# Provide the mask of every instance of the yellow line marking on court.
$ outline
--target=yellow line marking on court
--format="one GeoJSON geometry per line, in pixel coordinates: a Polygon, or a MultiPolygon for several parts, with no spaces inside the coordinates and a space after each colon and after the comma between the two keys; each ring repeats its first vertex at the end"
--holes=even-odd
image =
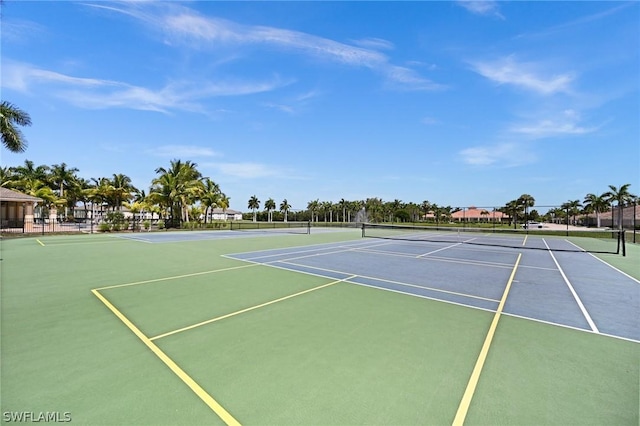
{"type": "Polygon", "coordinates": [[[225,268],[188,274],[167,277],[147,280],[129,283],[107,286],[94,289],[97,290],[104,290],[131,286],[151,283],[171,280],[203,275],[245,268],[260,265],[258,262],[254,264],[243,264],[243,265],[225,268]]]}
{"type": "Polygon", "coordinates": [[[195,381],[155,344],[134,325],[131,321],[103,296],[95,289],[91,292],[101,300],[106,307],[110,310],[158,357],[204,402],[228,425],[240,425],[240,423],[195,381]]]}
{"type": "Polygon", "coordinates": [[[205,325],[228,318],[273,304],[295,297],[331,286],[357,277],[359,275],[351,275],[351,276],[309,289],[293,294],[270,301],[221,316],[175,330],[149,338],[150,342],[151,341],[196,328],[205,325]]]}
{"type": "Polygon", "coordinates": [[[500,318],[512,283],[522,255],[522,253],[519,253],[499,305],[497,309],[481,350],[470,378],[466,389],[459,406],[453,422],[453,426],[459,426],[463,425],[480,376],[482,370],[497,327],[498,322],[500,318]]]}
{"type": "Polygon", "coordinates": [[[523,246],[527,245],[526,244],[527,239],[528,237],[528,235],[529,234],[525,235],[522,245],[523,246]]]}
{"type": "Polygon", "coordinates": [[[35,240],[39,243],[37,244],[41,244],[39,245],[44,246],[46,245],[43,243],[38,239],[35,240]]]}

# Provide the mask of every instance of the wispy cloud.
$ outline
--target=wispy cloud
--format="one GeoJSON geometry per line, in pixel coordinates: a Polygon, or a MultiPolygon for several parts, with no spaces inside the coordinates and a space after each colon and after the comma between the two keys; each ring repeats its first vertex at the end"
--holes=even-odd
{"type": "Polygon", "coordinates": [[[492,16],[500,19],[504,19],[504,16],[500,12],[499,5],[497,1],[487,0],[473,1],[475,0],[457,0],[456,3],[470,12],[477,15],[488,16],[492,16]]]}
{"type": "Polygon", "coordinates": [[[546,118],[538,120],[530,124],[519,124],[511,127],[510,131],[514,133],[526,135],[535,138],[543,138],[566,135],[581,135],[591,133],[597,131],[599,127],[585,127],[580,125],[581,119],[580,114],[573,110],[566,110],[559,114],[554,114],[553,118],[546,118]]]}
{"type": "Polygon", "coordinates": [[[544,95],[549,95],[562,92],[569,92],[571,88],[571,84],[574,80],[574,75],[571,73],[554,73],[544,70],[544,65],[530,62],[518,62],[515,57],[511,55],[495,61],[477,62],[472,64],[474,71],[488,79],[500,84],[506,84],[523,88],[544,95]]]}
{"type": "Polygon", "coordinates": [[[611,4],[616,4],[616,6],[594,14],[583,16],[577,19],[566,22],[555,26],[540,30],[538,32],[521,34],[519,37],[533,37],[548,36],[558,32],[592,23],[609,17],[630,7],[631,7],[638,2],[630,1],[628,2],[619,4],[616,2],[611,4]]]}
{"type": "Polygon", "coordinates": [[[440,121],[439,120],[435,118],[430,116],[425,116],[427,117],[423,117],[420,121],[422,124],[429,125],[435,125],[440,123],[440,121]]]}
{"type": "Polygon", "coordinates": [[[3,42],[9,42],[19,44],[27,42],[31,39],[46,36],[46,30],[41,24],[26,20],[4,19],[3,17],[2,24],[2,36],[3,42]]]}
{"type": "Polygon", "coordinates": [[[219,154],[210,148],[192,145],[165,145],[146,150],[147,153],[154,156],[170,158],[197,158],[217,156],[219,154]]]}
{"type": "Polygon", "coordinates": [[[1,87],[28,93],[36,87],[46,89],[46,93],[79,107],[92,109],[123,108],[154,111],[166,113],[175,110],[204,111],[198,101],[205,99],[224,96],[237,96],[271,91],[289,83],[276,77],[269,81],[256,82],[232,80],[212,82],[206,81],[172,81],[157,89],[137,86],[118,81],[71,76],[25,64],[5,60],[1,87]]]}
{"type": "Polygon", "coordinates": [[[247,179],[251,179],[283,176],[287,173],[277,166],[253,162],[226,162],[224,163],[211,163],[203,164],[204,167],[216,170],[223,175],[236,178],[247,179]]]}
{"type": "Polygon", "coordinates": [[[461,160],[465,163],[474,166],[486,166],[513,167],[534,162],[537,159],[535,155],[528,147],[512,142],[501,143],[467,148],[459,152],[461,160]]]}
{"type": "Polygon", "coordinates": [[[352,43],[358,46],[369,49],[384,50],[389,50],[394,49],[395,45],[391,42],[383,39],[377,38],[366,38],[364,39],[356,40],[352,40],[352,43]]]}
{"type": "Polygon", "coordinates": [[[388,56],[378,51],[391,49],[393,45],[385,40],[373,38],[364,39],[349,44],[298,31],[265,26],[250,26],[215,17],[204,16],[182,5],[163,3],[134,2],[121,6],[108,6],[97,4],[93,6],[123,13],[145,22],[163,35],[165,42],[172,44],[179,44],[194,49],[218,49],[224,47],[257,46],[305,55],[313,58],[355,67],[364,67],[381,74],[394,83],[395,87],[400,86],[406,90],[436,90],[444,87],[420,75],[413,70],[392,64],[388,56]]]}

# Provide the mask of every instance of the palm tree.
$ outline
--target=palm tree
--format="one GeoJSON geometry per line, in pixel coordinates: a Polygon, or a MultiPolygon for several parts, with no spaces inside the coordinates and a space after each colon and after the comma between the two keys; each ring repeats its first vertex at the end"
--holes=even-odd
{"type": "Polygon", "coordinates": [[[184,161],[175,159],[170,162],[170,168],[166,169],[162,167],[156,169],[156,173],[161,175],[152,181],[152,186],[150,194],[154,203],[161,203],[170,213],[170,226],[174,226],[180,223],[189,221],[189,207],[203,192],[204,186],[201,180],[202,176],[197,169],[197,164],[190,161],[184,161]]]}
{"type": "Polygon", "coordinates": [[[599,229],[601,226],[601,222],[600,213],[601,213],[607,210],[609,204],[607,194],[605,193],[599,196],[592,193],[590,193],[585,196],[584,201],[584,207],[586,211],[595,212],[596,216],[596,225],[599,229]]]}
{"type": "Polygon", "coordinates": [[[382,199],[376,198],[369,198],[365,200],[364,205],[366,211],[373,222],[379,222],[384,220],[383,203],[382,199]]]}
{"type": "Polygon", "coordinates": [[[22,178],[35,178],[41,181],[46,183],[48,174],[50,170],[49,166],[41,165],[36,167],[33,161],[25,160],[23,166],[18,166],[11,168],[15,173],[22,178]]]}
{"type": "Polygon", "coordinates": [[[531,195],[527,194],[522,194],[518,199],[517,201],[518,205],[522,205],[524,208],[524,218],[525,226],[527,226],[528,220],[528,210],[529,208],[534,206],[535,202],[535,200],[531,195]]]}
{"type": "Polygon", "coordinates": [[[429,201],[425,200],[421,203],[420,207],[421,211],[423,214],[424,219],[426,220],[427,216],[431,210],[432,208],[431,204],[429,201]]]}
{"type": "Polygon", "coordinates": [[[565,203],[561,205],[561,208],[566,211],[567,219],[567,225],[569,224],[568,221],[569,217],[573,217],[573,224],[575,225],[576,222],[575,217],[579,212],[580,211],[580,207],[582,206],[579,200],[570,200],[565,203]]]}
{"type": "Polygon", "coordinates": [[[205,207],[204,216],[205,218],[204,223],[207,224],[207,218],[209,215],[209,210],[212,208],[220,207],[220,201],[222,194],[219,185],[207,177],[203,181],[204,186],[202,194],[200,196],[200,200],[205,207]]]}
{"type": "Polygon", "coordinates": [[[264,207],[267,211],[268,217],[268,222],[272,222],[272,210],[276,210],[276,202],[271,198],[269,198],[265,203],[264,207]]]}
{"type": "Polygon", "coordinates": [[[516,200],[512,200],[505,204],[506,205],[498,210],[502,211],[510,217],[510,221],[514,224],[513,225],[515,229],[517,225],[517,217],[519,209],[521,204],[516,200]]]}
{"type": "Polygon", "coordinates": [[[11,168],[7,167],[0,167],[0,187],[11,188],[14,183],[15,179],[16,181],[16,176],[14,172],[11,168]]]}
{"type": "Polygon", "coordinates": [[[315,219],[316,223],[318,220],[318,216],[316,213],[320,207],[320,203],[318,199],[311,201],[307,204],[307,208],[311,213],[311,220],[313,223],[314,217],[315,214],[315,219]]]}
{"type": "Polygon", "coordinates": [[[67,168],[68,166],[64,162],[60,164],[54,164],[51,168],[51,173],[49,178],[54,187],[58,189],[60,198],[64,198],[64,190],[65,186],[71,184],[74,178],[76,178],[75,173],[79,171],[77,168],[67,168]]]}
{"type": "Polygon", "coordinates": [[[288,214],[289,209],[290,211],[291,206],[288,202],[287,199],[284,199],[280,205],[280,211],[283,212],[284,216],[284,222],[287,222],[288,214]]]}
{"type": "Polygon", "coordinates": [[[120,210],[123,204],[131,200],[134,192],[137,192],[137,190],[132,184],[131,179],[127,176],[123,174],[113,174],[113,178],[111,181],[111,191],[110,198],[112,202],[112,206],[115,211],[116,208],[120,210]]]}
{"type": "Polygon", "coordinates": [[[219,206],[222,210],[224,214],[229,207],[230,203],[230,197],[223,193],[221,193],[220,196],[218,203],[218,208],[219,206]]]}
{"type": "Polygon", "coordinates": [[[7,101],[2,101],[0,104],[0,129],[2,136],[2,143],[9,151],[17,153],[24,152],[26,149],[28,144],[21,131],[17,126],[31,126],[31,119],[28,113],[25,112],[7,101]]]}
{"type": "MultiPolygon", "coordinates": [[[[617,201],[618,213],[618,229],[622,231],[623,225],[623,208],[625,204],[633,201],[637,197],[629,192],[629,188],[631,184],[625,184],[618,188],[613,185],[609,185],[610,191],[608,191],[604,194],[609,202],[617,201]]],[[[613,219],[612,224],[613,226],[613,219]]]]}
{"type": "Polygon", "coordinates": [[[346,217],[346,212],[348,204],[348,203],[343,197],[338,203],[339,206],[342,210],[342,223],[347,222],[346,217]]]}
{"type": "Polygon", "coordinates": [[[248,208],[253,210],[253,222],[257,222],[256,211],[260,206],[260,202],[258,199],[254,194],[249,200],[248,203],[248,208]]]}

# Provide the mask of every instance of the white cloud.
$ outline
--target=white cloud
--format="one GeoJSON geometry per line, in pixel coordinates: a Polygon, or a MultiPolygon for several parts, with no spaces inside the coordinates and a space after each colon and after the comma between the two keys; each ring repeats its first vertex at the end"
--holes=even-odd
{"type": "Polygon", "coordinates": [[[271,91],[288,83],[274,77],[271,81],[254,82],[230,80],[213,83],[205,81],[193,81],[171,82],[158,89],[153,89],[110,80],[76,77],[38,68],[30,65],[5,60],[3,70],[2,87],[28,93],[36,86],[46,86],[46,93],[77,106],[90,109],[123,108],[164,112],[175,110],[203,111],[198,101],[204,99],[223,96],[237,96],[271,91]]]}
{"type": "Polygon", "coordinates": [[[352,45],[302,32],[265,26],[250,26],[219,18],[203,16],[188,8],[174,3],[147,3],[133,2],[121,7],[106,7],[99,5],[93,6],[123,13],[143,21],[162,33],[167,43],[172,44],[180,43],[192,49],[212,49],[228,46],[237,48],[243,45],[262,46],[278,50],[295,52],[318,59],[358,67],[364,67],[380,73],[396,84],[410,90],[430,90],[442,88],[441,86],[421,77],[415,71],[391,64],[389,58],[374,49],[390,49],[393,45],[385,40],[373,38],[360,40],[352,45]]]}
{"type": "Polygon", "coordinates": [[[387,50],[391,50],[395,47],[393,43],[389,41],[383,39],[377,38],[364,38],[366,39],[354,40],[352,41],[355,45],[366,48],[370,49],[387,50]]]}
{"type": "Polygon", "coordinates": [[[210,157],[219,155],[215,151],[210,148],[192,145],[164,145],[152,149],[148,149],[146,152],[154,156],[172,158],[191,158],[210,157]]]}
{"type": "Polygon", "coordinates": [[[540,119],[530,124],[523,124],[515,125],[510,128],[510,132],[522,134],[535,138],[542,138],[565,135],[581,135],[591,133],[597,131],[599,127],[585,127],[580,125],[581,117],[579,113],[573,110],[566,110],[553,116],[554,117],[540,119]]]}
{"type": "Polygon", "coordinates": [[[419,121],[423,124],[428,125],[432,125],[439,124],[440,122],[439,120],[433,117],[427,116],[428,117],[424,117],[419,121]]]}
{"type": "Polygon", "coordinates": [[[489,16],[493,16],[504,20],[504,16],[500,13],[499,9],[499,5],[497,1],[487,0],[482,0],[478,1],[472,0],[457,0],[457,4],[461,6],[471,13],[478,15],[489,16]]]}
{"type": "Polygon", "coordinates": [[[225,175],[238,178],[251,179],[280,176],[284,174],[279,167],[265,164],[250,162],[231,162],[227,163],[209,163],[203,166],[209,167],[217,170],[221,173],[225,175]]]}
{"type": "Polygon", "coordinates": [[[536,160],[535,154],[527,147],[520,144],[506,142],[490,145],[471,147],[460,151],[459,155],[464,163],[475,166],[487,166],[512,167],[533,162],[536,160]]]}
{"type": "Polygon", "coordinates": [[[8,19],[2,19],[2,38],[4,43],[9,42],[19,44],[27,42],[31,39],[44,37],[47,33],[46,29],[40,24],[28,20],[8,19]]]}
{"type": "Polygon", "coordinates": [[[512,55],[507,57],[491,62],[477,62],[473,64],[474,70],[481,75],[500,84],[507,84],[519,87],[544,95],[549,95],[562,92],[569,92],[571,84],[575,77],[570,73],[552,74],[548,72],[545,73],[538,70],[543,67],[541,64],[518,62],[512,55]]]}

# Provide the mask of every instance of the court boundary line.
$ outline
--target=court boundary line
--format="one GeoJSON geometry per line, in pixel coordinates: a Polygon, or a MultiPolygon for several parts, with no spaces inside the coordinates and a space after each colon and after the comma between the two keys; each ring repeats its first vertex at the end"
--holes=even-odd
{"type": "MultiPolygon", "coordinates": [[[[493,313],[496,310],[461,303],[423,295],[406,292],[398,290],[380,287],[368,284],[351,281],[344,281],[350,284],[366,287],[381,291],[387,291],[418,298],[430,300],[436,302],[446,303],[466,308],[480,310],[493,313]]],[[[261,265],[283,270],[327,279],[332,279],[335,277],[330,277],[326,275],[322,275],[317,273],[313,273],[308,271],[301,271],[273,264],[274,263],[258,263],[250,260],[242,259],[235,259],[257,265],[261,265]]],[[[489,300],[490,302],[497,303],[496,301],[489,300]]],[[[347,276],[349,274],[340,273],[347,276]]],[[[240,252],[235,254],[241,254],[240,252]]],[[[355,276],[361,276],[360,274],[355,276]]]]}
{"type": "Polygon", "coordinates": [[[594,333],[600,333],[597,327],[577,293],[560,265],[557,260],[555,256],[547,244],[546,240],[543,238],[542,240],[547,248],[550,255],[562,277],[565,283],[569,289],[573,296],[587,322],[591,328],[594,333]]]}
{"type": "MultiPolygon", "coordinates": [[[[308,257],[321,256],[334,254],[343,252],[352,251],[376,254],[386,256],[406,257],[412,259],[417,259],[440,262],[457,263],[467,265],[507,269],[511,269],[511,264],[507,263],[476,260],[464,260],[448,257],[433,256],[427,257],[420,255],[408,254],[394,251],[374,250],[373,247],[388,245],[394,243],[382,243],[364,247],[334,247],[337,250],[319,253],[306,254],[302,256],[295,256],[299,253],[304,253],[313,252],[313,249],[309,250],[294,251],[261,256],[246,259],[233,256],[255,253],[253,252],[237,253],[221,255],[223,257],[241,261],[256,262],[256,259],[270,258],[281,256],[294,256],[286,260],[275,260],[260,263],[264,264],[281,261],[283,262],[308,257]]],[[[299,247],[292,247],[293,250],[299,247]]],[[[264,252],[270,250],[260,250],[264,252]]]]}
{"type": "MultiPolygon", "coordinates": [[[[306,257],[319,255],[330,254],[354,250],[358,250],[357,245],[364,245],[364,243],[353,244],[354,247],[341,243],[335,246],[331,246],[324,248],[311,248],[307,249],[307,247],[322,246],[326,246],[334,243],[324,243],[322,244],[307,246],[297,246],[285,248],[267,249],[245,252],[226,254],[220,255],[223,257],[235,260],[248,261],[255,261],[255,259],[260,259],[286,255],[294,255],[322,250],[334,250],[328,253],[320,253],[312,254],[306,257]],[[279,253],[253,257],[249,259],[234,257],[242,255],[256,253],[256,254],[283,250],[290,250],[292,249],[302,249],[291,252],[279,253]]],[[[379,243],[372,246],[385,245],[390,243],[379,243]]]]}
{"type": "Polygon", "coordinates": [[[329,287],[342,282],[345,282],[358,276],[359,275],[351,275],[349,277],[334,281],[289,295],[260,304],[256,305],[233,312],[217,317],[184,327],[149,338],[150,341],[154,341],[162,338],[209,324],[215,322],[264,307],[315,291],[329,287]]]}
{"type": "Polygon", "coordinates": [[[511,269],[511,265],[507,263],[494,262],[477,260],[463,260],[450,257],[436,256],[419,256],[397,252],[388,251],[372,250],[368,248],[359,248],[352,250],[388,256],[404,257],[437,262],[459,263],[465,265],[470,265],[492,267],[506,269],[511,269]]]}
{"type": "MultiPolygon", "coordinates": [[[[391,280],[364,275],[360,274],[356,274],[352,279],[356,277],[377,281],[415,288],[442,293],[468,298],[482,300],[496,303],[500,300],[493,299],[446,290],[421,286],[417,284],[413,284],[391,280]]],[[[347,275],[347,272],[305,265],[302,265],[286,261],[278,261],[279,263],[322,271],[347,275]]],[[[284,268],[282,269],[298,272],[305,272],[294,269],[290,269],[284,268]]],[[[364,284],[372,287],[376,287],[374,284],[364,284]]],[[[357,282],[350,282],[354,284],[362,284],[357,282]]]]}
{"type": "Polygon", "coordinates": [[[528,317],[520,315],[507,312],[503,312],[504,316],[541,323],[542,324],[564,328],[579,332],[583,332],[597,336],[601,336],[615,339],[627,341],[635,343],[640,343],[640,340],[636,340],[631,338],[609,334],[600,332],[598,333],[588,329],[564,324],[556,323],[550,321],[528,317]]]}
{"type": "Polygon", "coordinates": [[[501,316],[519,264],[523,253],[519,253],[510,276],[508,280],[501,300],[495,313],[486,337],[461,401],[453,421],[453,426],[463,426],[467,414],[485,362],[496,331],[499,320],[501,316]]]}
{"type": "Polygon", "coordinates": [[[127,283],[113,285],[96,288],[95,290],[105,290],[139,285],[171,280],[191,277],[221,272],[250,267],[251,266],[260,265],[258,264],[244,264],[231,267],[223,268],[212,270],[193,273],[179,275],[159,278],[127,283]]]}
{"type": "Polygon", "coordinates": [[[124,323],[127,328],[132,332],[176,375],[225,423],[229,425],[239,426],[240,424],[234,417],[207,392],[173,360],[143,333],[103,295],[97,289],[93,289],[92,292],[114,315],[124,323]]]}

